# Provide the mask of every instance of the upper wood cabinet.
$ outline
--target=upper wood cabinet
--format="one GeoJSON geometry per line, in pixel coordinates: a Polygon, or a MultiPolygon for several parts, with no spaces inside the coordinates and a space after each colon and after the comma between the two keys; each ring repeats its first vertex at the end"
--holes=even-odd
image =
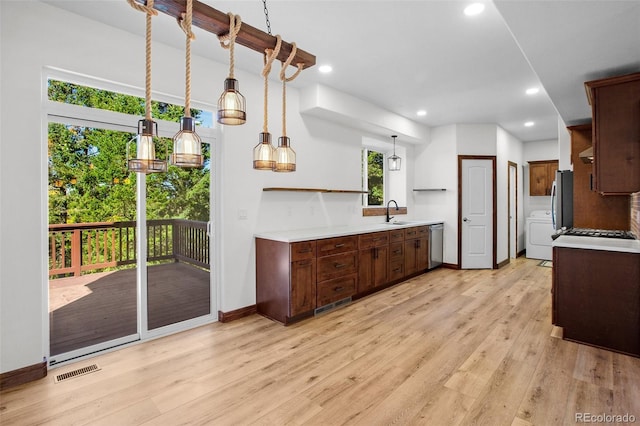
{"type": "Polygon", "coordinates": [[[629,194],[640,190],[640,73],[585,82],[588,100],[592,107],[593,123],[593,138],[594,160],[593,166],[594,182],[594,189],[603,194],[629,194]]]}
{"type": "Polygon", "coordinates": [[[529,161],[529,177],[530,189],[529,196],[546,196],[551,195],[551,190],[553,182],[555,179],[555,173],[558,169],[558,160],[547,160],[543,161],[529,161]]]}
{"type": "Polygon", "coordinates": [[[573,165],[573,226],[581,228],[612,229],[627,229],[629,225],[629,195],[614,195],[604,196],[591,190],[592,184],[592,164],[582,162],[579,155],[592,145],[592,128],[591,124],[567,127],[571,135],[571,157],[573,165]]]}

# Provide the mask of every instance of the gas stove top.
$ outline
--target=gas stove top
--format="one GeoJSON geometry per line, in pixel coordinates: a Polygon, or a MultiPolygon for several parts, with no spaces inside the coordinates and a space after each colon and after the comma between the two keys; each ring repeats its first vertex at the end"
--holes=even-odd
{"type": "Polygon", "coordinates": [[[559,235],[579,236],[600,237],[608,238],[627,239],[636,239],[635,235],[631,231],[617,230],[587,229],[589,228],[570,228],[559,233],[559,235]]]}

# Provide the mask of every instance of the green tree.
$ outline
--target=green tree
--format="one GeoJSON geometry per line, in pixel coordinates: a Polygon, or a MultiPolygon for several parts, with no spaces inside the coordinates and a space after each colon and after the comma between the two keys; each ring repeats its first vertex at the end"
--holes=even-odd
{"type": "MultiPolygon", "coordinates": [[[[126,163],[126,144],[135,134],[96,128],[50,123],[48,138],[49,168],[49,223],[75,223],[136,220],[136,174],[127,172],[126,163]]],[[[170,166],[168,173],[147,175],[147,219],[170,218],[185,218],[204,221],[208,220],[208,207],[210,151],[208,145],[204,145],[205,169],[182,169],[170,166]]],[[[48,89],[49,100],[137,115],[144,115],[144,99],[132,96],[50,79],[48,89]]],[[[155,118],[177,122],[182,117],[185,108],[167,103],[152,102],[153,114],[155,118]]],[[[156,148],[157,156],[164,159],[172,146],[165,138],[156,148]]],[[[191,115],[197,120],[202,112],[198,110],[191,109],[191,115]]]]}
{"type": "Polygon", "coordinates": [[[382,153],[370,150],[367,151],[368,169],[368,205],[383,205],[384,201],[384,184],[383,180],[384,170],[384,157],[382,153]]]}

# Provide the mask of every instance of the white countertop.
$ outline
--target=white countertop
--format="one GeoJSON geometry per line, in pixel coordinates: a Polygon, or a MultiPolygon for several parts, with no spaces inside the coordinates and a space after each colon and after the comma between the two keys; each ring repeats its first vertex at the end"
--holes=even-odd
{"type": "Polygon", "coordinates": [[[612,251],[634,253],[640,253],[640,240],[622,239],[599,237],[577,236],[563,235],[552,241],[552,247],[559,247],[583,249],[594,250],[612,251]]]}
{"type": "Polygon", "coordinates": [[[443,223],[443,220],[415,220],[413,221],[397,221],[401,223],[395,223],[389,224],[383,223],[360,225],[351,225],[330,227],[302,229],[282,231],[256,233],[254,237],[290,243],[295,242],[335,237],[382,231],[443,223]]]}

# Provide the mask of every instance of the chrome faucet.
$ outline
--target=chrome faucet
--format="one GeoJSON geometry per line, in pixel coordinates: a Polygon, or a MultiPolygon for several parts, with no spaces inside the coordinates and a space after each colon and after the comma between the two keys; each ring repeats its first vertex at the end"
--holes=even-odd
{"type": "Polygon", "coordinates": [[[398,211],[399,209],[397,202],[394,200],[389,200],[387,204],[386,211],[386,222],[391,222],[389,221],[395,217],[391,216],[390,218],[389,213],[389,206],[392,201],[395,205],[395,210],[398,211]]]}

